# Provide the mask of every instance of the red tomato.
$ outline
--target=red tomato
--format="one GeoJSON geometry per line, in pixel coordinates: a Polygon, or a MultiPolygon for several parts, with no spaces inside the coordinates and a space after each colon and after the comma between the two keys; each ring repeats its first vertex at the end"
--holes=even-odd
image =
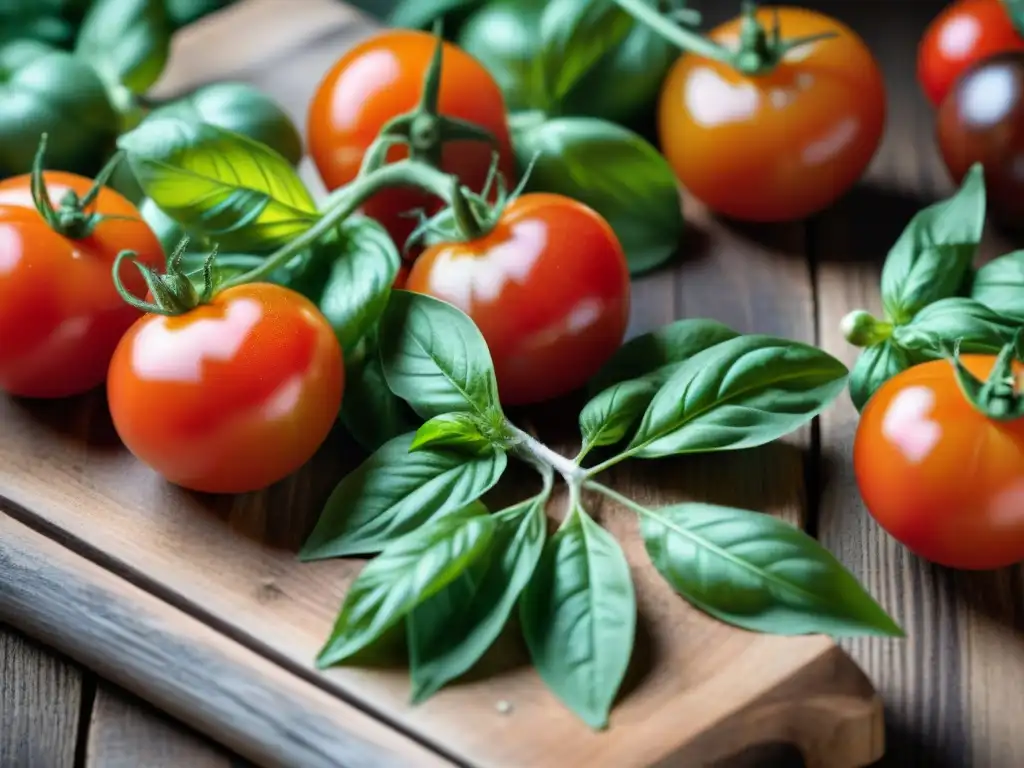
{"type": "MultiPolygon", "coordinates": [[[[30,176],[23,175],[0,182],[0,388],[16,396],[54,398],[82,393],[102,383],[119,338],[142,313],[126,304],[114,288],[111,272],[115,258],[121,249],[132,249],[149,268],[162,271],[164,256],[160,243],[134,205],[112,189],[102,188],[91,211],[136,219],[101,221],[87,238],[73,239],[56,233],[34,207],[30,192],[30,176]]],[[[69,189],[84,197],[93,181],[71,173],[48,171],[43,174],[55,208],[69,189]]],[[[126,263],[120,275],[126,287],[137,295],[145,292],[145,284],[137,268],[126,263]]]]}
{"type": "Polygon", "coordinates": [[[191,490],[215,493],[238,493],[259,490],[289,475],[311,458],[328,434],[340,409],[344,380],[341,348],[331,327],[311,302],[292,290],[272,284],[254,283],[227,289],[208,303],[178,317],[146,314],[125,334],[111,361],[107,387],[110,410],[116,430],[129,451],[168,480],[191,490]]]}
{"type": "MultiPolygon", "coordinates": [[[[429,34],[410,30],[388,30],[367,39],[344,54],[322,80],[311,103],[308,118],[308,149],[327,188],[331,191],[355,179],[365,153],[387,121],[414,108],[419,101],[425,75],[436,47],[436,38],[429,34]]],[[[503,97],[493,78],[475,59],[449,43],[444,44],[438,112],[485,127],[496,137],[501,155],[500,169],[510,183],[515,169],[503,97]]],[[[416,226],[416,220],[401,214],[420,208],[432,213],[440,207],[430,196],[412,188],[392,188],[377,194],[365,204],[365,213],[381,222],[400,246],[406,241],[416,226]]],[[[484,142],[458,141],[444,144],[441,167],[445,172],[458,175],[468,187],[478,192],[483,189],[495,149],[484,142]]],[[[392,162],[408,155],[406,147],[393,147],[387,158],[392,162]]]]}
{"type": "Polygon", "coordinates": [[[465,243],[441,244],[428,248],[413,266],[406,285],[409,290],[429,294],[456,305],[473,319],[487,342],[494,363],[501,400],[508,405],[532,403],[559,396],[584,384],[617,349],[625,332],[629,311],[629,275],[623,250],[609,224],[593,210],[569,198],[552,194],[526,194],[509,204],[494,230],[479,239],[465,243]]]}
{"type": "Polygon", "coordinates": [[[934,106],[939,106],[963,71],[972,65],[998,53],[1024,49],[1024,39],[1016,29],[1007,13],[1002,0],[960,0],[951,4],[940,13],[927,28],[918,48],[917,73],[923,91],[934,106]]]}
{"type": "MultiPolygon", "coordinates": [[[[854,461],[857,480],[868,510],[884,529],[916,554],[939,564],[964,569],[993,569],[1024,560],[1024,419],[1004,422],[989,419],[971,405],[958,387],[951,362],[940,360],[914,367],[889,380],[872,398],[863,411],[855,438],[854,461]]],[[[995,357],[965,354],[962,361],[975,376],[984,379],[991,373],[995,357]]],[[[1024,385],[1024,366],[1017,366],[1018,377],[1024,385]]]]}
{"type": "Polygon", "coordinates": [[[392,286],[393,289],[405,289],[410,271],[410,266],[407,264],[402,264],[399,268],[392,286]]]}
{"type": "MultiPolygon", "coordinates": [[[[757,13],[760,23],[770,28],[777,10],[783,39],[832,32],[838,36],[796,48],[768,75],[746,76],[727,65],[686,53],[674,64],[663,85],[659,109],[659,133],[662,150],[683,186],[715,212],[738,219],[763,222],[802,219],[832,204],[860,178],[881,141],[885,116],[885,95],[882,74],[868,47],[851,29],[829,17],[806,9],[761,7],[757,13]]],[[[740,18],[713,29],[710,38],[731,48],[737,44],[740,18]]]]}

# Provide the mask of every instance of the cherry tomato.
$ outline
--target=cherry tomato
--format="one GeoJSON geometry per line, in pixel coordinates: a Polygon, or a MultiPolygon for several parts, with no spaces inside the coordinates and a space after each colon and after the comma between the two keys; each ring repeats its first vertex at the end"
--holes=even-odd
{"type": "Polygon", "coordinates": [[[403,263],[399,268],[392,286],[393,289],[405,289],[411,269],[409,265],[403,263]]]}
{"type": "Polygon", "coordinates": [[[168,480],[196,492],[237,493],[259,490],[289,475],[311,458],[328,434],[338,414],[343,393],[344,375],[341,349],[332,328],[311,302],[290,289],[271,284],[257,283],[230,288],[216,295],[212,301],[176,318],[147,313],[124,336],[111,361],[107,387],[110,411],[116,430],[129,451],[168,480]]]}
{"type": "MultiPolygon", "coordinates": [[[[854,445],[854,461],[857,480],[868,510],[884,529],[918,555],[939,564],[966,569],[993,569],[1024,560],[1024,419],[1005,422],[988,419],[965,398],[955,379],[952,363],[941,359],[914,367],[889,380],[869,401],[862,414],[854,445]]],[[[994,356],[964,355],[963,362],[975,376],[984,379],[992,372],[994,356]]],[[[1017,366],[1018,376],[1024,384],[1024,366],[1017,366]]]]}
{"type": "Polygon", "coordinates": [[[1003,0],[958,0],[945,8],[926,29],[918,48],[917,73],[923,91],[934,106],[940,105],[956,81],[968,67],[993,55],[1007,51],[1024,50],[1024,39],[1015,28],[1006,10],[1003,0]]]}
{"type": "MultiPolygon", "coordinates": [[[[326,75],[316,91],[308,115],[308,141],[310,153],[327,188],[331,191],[355,179],[365,153],[387,121],[414,108],[419,101],[424,79],[436,46],[436,38],[429,34],[410,30],[387,30],[368,39],[346,52],[326,75]]],[[[515,169],[502,94],[494,80],[481,64],[458,48],[447,43],[443,47],[442,72],[439,95],[439,113],[485,127],[497,138],[501,159],[500,170],[510,182],[515,169]]],[[[400,246],[415,229],[416,219],[401,215],[419,208],[433,213],[440,205],[418,189],[392,188],[376,194],[364,206],[365,213],[381,222],[400,246]]],[[[484,142],[455,141],[444,144],[441,167],[445,172],[458,175],[473,191],[482,191],[495,149],[484,142]]],[[[408,155],[406,147],[396,146],[389,151],[388,160],[392,162],[408,155]]]]}
{"type": "Polygon", "coordinates": [[[429,294],[456,305],[473,319],[487,342],[494,363],[501,400],[508,405],[534,403],[562,395],[584,384],[617,349],[625,332],[629,310],[629,274],[623,250],[608,223],[589,207],[563,196],[539,193],[524,195],[510,203],[491,232],[472,242],[439,244],[426,249],[411,270],[407,284],[408,290],[429,294]]]}
{"type": "MultiPolygon", "coordinates": [[[[30,195],[30,176],[23,175],[0,182],[0,389],[16,396],[51,398],[80,394],[101,384],[119,338],[142,313],[125,303],[115,289],[111,274],[112,264],[121,249],[135,250],[141,263],[161,272],[165,258],[160,243],[132,203],[113,190],[102,188],[91,211],[103,214],[130,217],[136,220],[109,220],[99,223],[88,237],[74,239],[55,232],[35,208],[30,195]]],[[[43,174],[54,207],[69,190],[84,197],[93,181],[71,173],[48,171],[43,174]]],[[[125,285],[137,295],[145,292],[145,284],[137,268],[127,263],[120,274],[125,285]]]]}
{"type": "MultiPolygon", "coordinates": [[[[683,186],[715,212],[738,219],[761,222],[794,220],[806,217],[832,204],[859,179],[880,144],[885,120],[885,95],[882,74],[868,47],[852,30],[834,19],[806,9],[761,7],[756,15],[761,24],[770,29],[777,11],[783,39],[833,32],[837,36],[794,48],[770,74],[746,77],[728,65],[688,54],[677,60],[662,86],[659,109],[659,133],[662,150],[683,186]]],[[[735,19],[711,31],[711,39],[732,48],[737,44],[741,19],[735,19]]]]}
{"type": "Polygon", "coordinates": [[[990,209],[994,217],[1012,225],[1020,226],[1024,210],[1024,177],[1020,174],[1024,163],[1024,50],[998,54],[969,68],[955,84],[940,107],[937,124],[938,141],[942,157],[953,179],[959,184],[973,163],[981,162],[984,168],[986,190],[990,209]]]}

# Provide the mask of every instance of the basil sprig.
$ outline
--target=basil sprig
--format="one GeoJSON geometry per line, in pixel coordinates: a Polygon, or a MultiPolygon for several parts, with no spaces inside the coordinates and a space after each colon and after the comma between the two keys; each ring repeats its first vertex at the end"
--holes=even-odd
{"type": "Polygon", "coordinates": [[[394,290],[376,331],[359,351],[378,354],[380,373],[395,397],[426,420],[418,429],[391,438],[337,486],[301,555],[306,559],[377,553],[352,585],[318,661],[323,666],[348,661],[404,621],[410,658],[413,702],[423,701],[474,667],[505,629],[514,610],[533,663],[549,688],[590,727],[604,728],[632,655],[638,609],[629,567],[620,544],[587,513],[587,494],[602,494],[636,512],[652,564],[680,595],[701,611],[741,628],[782,634],[897,635],[902,632],[847,571],[813,539],[779,520],[753,512],[694,503],[652,510],[593,480],[602,471],[631,457],[646,458],[759,445],[802,426],[834,400],[846,383],[847,370],[828,354],[804,344],[765,336],[744,336],[714,321],[684,320],[628,342],[594,379],[593,398],[580,415],[583,449],[575,461],[559,455],[509,421],[502,410],[487,344],[469,318],[450,304],[422,295],[394,290]],[[480,499],[498,482],[510,456],[538,468],[544,483],[538,495],[490,514],[480,499]],[[569,486],[567,512],[559,529],[548,537],[545,512],[557,472],[569,486]],[[581,462],[589,450],[620,451],[589,468],[581,462]]]}

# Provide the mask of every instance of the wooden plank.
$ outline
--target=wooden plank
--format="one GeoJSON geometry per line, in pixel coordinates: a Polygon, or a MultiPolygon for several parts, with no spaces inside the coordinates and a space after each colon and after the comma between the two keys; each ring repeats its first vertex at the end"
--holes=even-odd
{"type": "Polygon", "coordinates": [[[142,691],[150,702],[261,765],[337,766],[387,766],[397,762],[435,767],[447,762],[351,706],[290,673],[207,626],[0,512],[0,614],[17,628],[67,652],[73,658],[127,690],[142,691]]]}
{"type": "Polygon", "coordinates": [[[79,668],[56,656],[7,626],[0,624],[0,765],[21,768],[70,768],[74,766],[82,688],[82,673],[79,668]]]}
{"type": "Polygon", "coordinates": [[[88,726],[88,737],[85,761],[86,768],[197,768],[243,768],[247,763],[177,722],[158,712],[140,700],[105,682],[97,685],[96,696],[88,726]]]}

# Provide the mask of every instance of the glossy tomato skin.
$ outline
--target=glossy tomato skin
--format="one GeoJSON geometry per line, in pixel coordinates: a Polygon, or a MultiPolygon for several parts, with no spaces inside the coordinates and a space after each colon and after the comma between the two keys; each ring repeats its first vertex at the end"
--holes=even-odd
{"type": "MultiPolygon", "coordinates": [[[[679,58],[664,81],[659,104],[659,134],[662,150],[684,187],[717,213],[740,220],[766,222],[802,219],[832,204],[861,177],[881,141],[885,119],[885,92],[882,74],[868,47],[851,29],[829,17],[806,9],[762,7],[758,12],[758,20],[770,30],[777,9],[784,39],[834,31],[836,37],[795,48],[772,73],[754,77],[743,76],[727,65],[687,54],[679,58]]],[[[709,36],[731,47],[737,43],[740,23],[738,18],[714,29],[709,36]]]]}
{"type": "Polygon", "coordinates": [[[435,245],[425,251],[410,270],[407,290],[428,294],[454,304],[473,319],[487,342],[494,364],[501,401],[508,406],[535,403],[562,395],[583,385],[619,347],[628,322],[630,294],[629,275],[623,251],[609,224],[592,209],[559,194],[524,194],[507,207],[495,228],[481,239],[465,243],[435,245]]]}
{"type": "Polygon", "coordinates": [[[146,314],[124,336],[111,361],[107,387],[109,407],[116,430],[129,451],[169,481],[191,490],[214,493],[238,493],[259,490],[289,475],[311,458],[330,430],[340,409],[344,380],[341,348],[330,326],[312,303],[288,288],[256,282],[228,289],[215,296],[213,301],[177,318],[146,314]]]}
{"type": "Polygon", "coordinates": [[[930,102],[938,108],[956,81],[967,68],[992,56],[1007,51],[1024,50],[1024,40],[1013,25],[1002,0],[960,0],[946,7],[927,28],[918,47],[917,73],[921,87],[930,102]]]}
{"type": "MultiPolygon", "coordinates": [[[[969,403],[956,383],[951,362],[940,360],[913,367],[884,384],[864,408],[855,439],[854,462],[857,481],[868,510],[884,529],[915,553],[932,562],[961,569],[994,569],[1024,560],[1024,420],[998,422],[986,418],[969,403]]],[[[995,358],[982,355],[964,355],[963,362],[978,378],[988,378],[995,358]]],[[[1018,377],[1024,384],[1024,366],[1017,366],[1018,377]]]]}
{"type": "MultiPolygon", "coordinates": [[[[112,189],[102,189],[93,210],[110,215],[133,217],[136,221],[112,220],[101,222],[87,238],[69,239],[52,230],[32,204],[29,176],[18,176],[0,182],[0,389],[16,396],[53,399],[82,393],[101,384],[119,338],[142,313],[125,303],[114,288],[111,272],[115,258],[123,248],[137,252],[140,261],[161,272],[165,258],[160,243],[133,204],[112,189]]],[[[70,173],[47,171],[44,177],[55,207],[70,188],[82,197],[92,185],[91,180],[70,173]]],[[[143,296],[147,288],[138,270],[127,262],[119,274],[124,284],[134,295],[143,296]]]]}
{"type": "Polygon", "coordinates": [[[937,121],[937,135],[941,154],[953,180],[959,184],[975,161],[983,164],[989,207],[994,217],[1009,225],[1020,227],[1024,216],[1024,178],[1020,173],[1024,158],[1024,51],[1015,51],[996,55],[969,68],[952,88],[940,108],[937,121]]]}
{"type": "MultiPolygon", "coordinates": [[[[419,101],[425,75],[437,44],[433,35],[411,30],[388,30],[366,40],[345,53],[323,79],[314,96],[308,115],[308,150],[329,191],[351,182],[357,175],[365,153],[386,122],[413,109],[419,101]]],[[[468,121],[488,129],[496,137],[501,158],[500,169],[511,185],[515,171],[503,97],[494,79],[479,62],[455,46],[444,43],[438,108],[441,114],[468,121]]],[[[415,229],[416,220],[401,214],[421,207],[431,213],[439,208],[436,200],[415,189],[392,188],[379,193],[365,203],[364,212],[381,222],[400,246],[415,229]]],[[[494,148],[484,142],[456,141],[444,144],[441,167],[445,172],[458,175],[472,190],[482,191],[490,167],[494,148]]],[[[387,157],[392,162],[408,155],[406,147],[393,147],[387,157]]]]}

